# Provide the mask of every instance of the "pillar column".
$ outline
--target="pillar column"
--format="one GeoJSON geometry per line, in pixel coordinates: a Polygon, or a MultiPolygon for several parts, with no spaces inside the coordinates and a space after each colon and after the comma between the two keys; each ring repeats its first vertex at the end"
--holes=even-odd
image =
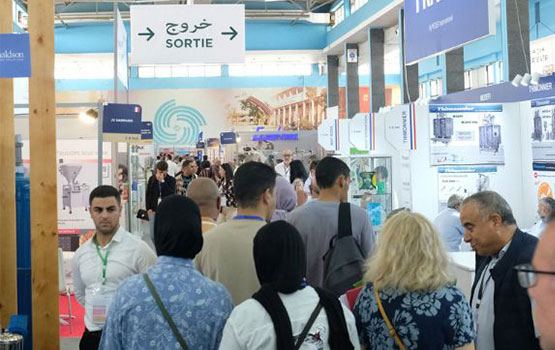
{"type": "MultiPolygon", "coordinates": [[[[17,254],[16,231],[16,210],[15,203],[16,199],[15,182],[15,138],[14,115],[14,102],[13,79],[9,78],[0,78],[0,162],[3,168],[0,172],[0,219],[2,226],[0,234],[0,324],[6,327],[11,315],[17,314],[17,254]]],[[[12,33],[13,29],[12,6],[13,0],[0,0],[0,33],[12,33]]]]}
{"type": "Polygon", "coordinates": [[[404,19],[404,9],[399,9],[399,44],[400,60],[401,84],[400,88],[401,92],[401,103],[404,104],[416,101],[419,97],[418,65],[418,63],[408,66],[406,65],[405,54],[405,42],[404,19]]]}
{"type": "Polygon", "coordinates": [[[462,47],[460,48],[454,49],[446,53],[445,54],[445,65],[443,71],[443,94],[448,94],[457,92],[464,91],[464,48],[462,47]]]}
{"type": "Polygon", "coordinates": [[[380,107],[385,107],[385,85],[384,62],[384,29],[370,29],[368,33],[370,52],[369,56],[370,64],[370,82],[369,87],[370,111],[375,113],[379,111],[380,107]]]}
{"type": "Polygon", "coordinates": [[[359,96],[359,87],[358,64],[358,43],[347,43],[345,46],[345,54],[346,80],[346,108],[347,118],[351,118],[360,111],[359,96]],[[350,52],[352,57],[349,57],[350,52]]]}
{"type": "Polygon", "coordinates": [[[529,13],[529,4],[528,0],[501,0],[501,26],[503,50],[503,81],[511,81],[517,74],[523,74],[529,72],[531,67],[530,62],[530,36],[529,13]]]}
{"type": "Polygon", "coordinates": [[[330,107],[339,106],[339,82],[338,71],[339,61],[337,56],[327,56],[327,76],[328,80],[327,89],[327,106],[330,107]]]}

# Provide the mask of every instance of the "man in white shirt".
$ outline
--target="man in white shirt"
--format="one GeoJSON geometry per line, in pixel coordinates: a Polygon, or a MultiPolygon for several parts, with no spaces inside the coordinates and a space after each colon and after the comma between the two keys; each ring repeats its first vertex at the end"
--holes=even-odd
{"type": "Polygon", "coordinates": [[[442,210],[434,220],[434,225],[439,232],[442,238],[447,251],[452,252],[457,252],[461,250],[461,243],[464,237],[464,229],[461,224],[459,211],[463,200],[461,196],[454,194],[449,197],[446,209],[442,210]]]}
{"type": "Polygon", "coordinates": [[[542,197],[538,202],[538,206],[537,213],[539,218],[533,226],[528,229],[524,230],[526,232],[536,237],[540,238],[542,234],[546,227],[546,223],[550,220],[555,213],[555,199],[548,197],[542,197]]]}
{"type": "Polygon", "coordinates": [[[290,182],[291,182],[290,177],[290,164],[292,160],[292,151],[289,149],[285,149],[282,154],[283,158],[283,162],[276,165],[275,168],[276,173],[282,176],[290,182]]]}
{"type": "Polygon", "coordinates": [[[180,167],[172,160],[172,156],[168,154],[166,157],[166,160],[168,164],[168,174],[172,176],[173,177],[175,177],[175,173],[176,174],[180,171],[180,167]]]}
{"type": "Polygon", "coordinates": [[[80,342],[80,350],[98,349],[102,330],[111,299],[120,283],[127,277],[144,272],[156,262],[156,256],[146,243],[120,227],[119,223],[121,212],[121,199],[118,190],[111,186],[104,186],[96,187],[91,193],[89,200],[90,206],[89,210],[96,228],[94,237],[83,244],[76,252],[73,259],[73,278],[74,292],[77,299],[85,308],[85,324],[86,328],[80,342]]]}

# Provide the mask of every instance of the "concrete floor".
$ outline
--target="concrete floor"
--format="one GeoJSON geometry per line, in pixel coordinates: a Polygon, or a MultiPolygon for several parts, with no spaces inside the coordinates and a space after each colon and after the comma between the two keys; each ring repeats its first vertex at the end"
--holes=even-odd
{"type": "Polygon", "coordinates": [[[60,345],[60,349],[63,350],[78,350],[79,348],[79,344],[80,338],[61,338],[60,345]]]}

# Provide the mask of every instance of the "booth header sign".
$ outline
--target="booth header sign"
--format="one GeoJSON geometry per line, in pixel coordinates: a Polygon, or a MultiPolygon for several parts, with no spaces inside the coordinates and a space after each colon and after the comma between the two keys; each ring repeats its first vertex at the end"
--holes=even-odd
{"type": "Polygon", "coordinates": [[[467,43],[495,33],[495,20],[492,0],[404,0],[405,16],[405,39],[406,61],[409,65],[425,58],[430,57],[461,46],[467,43]]]}
{"type": "Polygon", "coordinates": [[[26,34],[0,34],[0,78],[31,77],[30,45],[29,34],[25,33],[26,34]]]}
{"type": "Polygon", "coordinates": [[[142,139],[143,128],[142,121],[142,110],[141,106],[133,104],[108,104],[104,106],[103,115],[103,130],[104,140],[109,141],[123,142],[138,141],[142,139]]]}
{"type": "Polygon", "coordinates": [[[139,5],[130,7],[131,23],[131,47],[133,64],[170,64],[193,63],[243,63],[245,56],[245,12],[244,5],[139,5]]]}

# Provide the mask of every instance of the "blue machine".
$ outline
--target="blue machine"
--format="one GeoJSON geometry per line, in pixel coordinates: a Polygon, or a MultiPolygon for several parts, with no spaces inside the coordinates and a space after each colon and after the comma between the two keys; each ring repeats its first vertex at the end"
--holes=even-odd
{"type": "Polygon", "coordinates": [[[16,173],[16,207],[17,241],[17,272],[18,294],[18,314],[27,316],[27,327],[28,331],[25,337],[24,346],[25,350],[32,350],[32,302],[31,267],[31,241],[30,218],[30,189],[29,178],[25,178],[22,173],[16,173]]]}

